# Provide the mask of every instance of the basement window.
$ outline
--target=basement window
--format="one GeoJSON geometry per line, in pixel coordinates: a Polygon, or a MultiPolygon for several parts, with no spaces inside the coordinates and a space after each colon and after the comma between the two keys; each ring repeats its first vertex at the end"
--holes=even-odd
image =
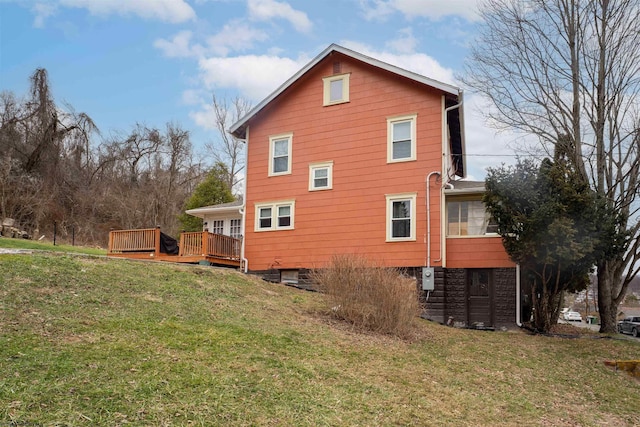
{"type": "Polygon", "coordinates": [[[280,281],[281,283],[292,284],[298,284],[299,272],[298,270],[281,270],[280,273],[281,277],[280,281]]]}

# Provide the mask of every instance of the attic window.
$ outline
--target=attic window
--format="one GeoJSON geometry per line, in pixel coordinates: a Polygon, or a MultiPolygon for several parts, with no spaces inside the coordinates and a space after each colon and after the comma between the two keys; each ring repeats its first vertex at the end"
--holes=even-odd
{"type": "Polygon", "coordinates": [[[349,102],[349,78],[350,74],[341,74],[323,78],[323,105],[325,106],[349,102]]]}

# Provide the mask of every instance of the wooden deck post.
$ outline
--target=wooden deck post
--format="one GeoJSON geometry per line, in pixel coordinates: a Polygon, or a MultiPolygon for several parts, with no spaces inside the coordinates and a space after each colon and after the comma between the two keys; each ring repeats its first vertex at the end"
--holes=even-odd
{"type": "Polygon", "coordinates": [[[154,256],[159,258],[161,251],[160,253],[161,241],[160,243],[161,231],[160,226],[156,226],[154,238],[155,248],[154,256]]]}
{"type": "Polygon", "coordinates": [[[209,253],[208,242],[209,238],[208,240],[209,231],[205,231],[201,233],[202,239],[202,246],[201,244],[202,251],[202,255],[205,256],[209,253]]]}
{"type": "Polygon", "coordinates": [[[111,253],[113,249],[113,229],[111,229],[109,233],[108,251],[108,253],[111,253]]]}

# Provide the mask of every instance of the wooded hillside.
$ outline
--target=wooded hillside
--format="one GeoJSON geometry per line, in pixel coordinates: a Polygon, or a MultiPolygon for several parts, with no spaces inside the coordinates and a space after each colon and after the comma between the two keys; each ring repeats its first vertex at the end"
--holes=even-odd
{"type": "Polygon", "coordinates": [[[52,235],[55,222],[58,238],[70,240],[73,232],[76,242],[105,245],[109,230],[160,226],[167,234],[176,234],[180,227],[177,217],[182,211],[184,203],[207,171],[204,163],[195,157],[189,133],[178,124],[168,123],[164,129],[151,128],[139,123],[132,123],[132,129],[125,133],[102,134],[88,114],[75,111],[71,105],[60,106],[55,103],[45,69],[37,69],[30,78],[30,92],[24,98],[4,90],[0,95],[0,218],[12,218],[36,238],[44,234],[49,239],[52,235]]]}

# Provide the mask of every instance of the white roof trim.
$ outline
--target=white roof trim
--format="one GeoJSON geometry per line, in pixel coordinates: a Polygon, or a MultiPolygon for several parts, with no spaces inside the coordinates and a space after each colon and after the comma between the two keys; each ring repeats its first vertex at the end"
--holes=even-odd
{"type": "Polygon", "coordinates": [[[242,207],[243,206],[228,206],[224,207],[204,207],[187,210],[184,212],[193,216],[203,218],[204,215],[211,214],[239,213],[242,207]]]}
{"type": "Polygon", "coordinates": [[[253,117],[268,104],[283,92],[291,85],[332,52],[334,51],[356,59],[371,65],[402,76],[432,87],[453,95],[459,96],[461,90],[457,87],[438,81],[381,61],[335,44],[332,44],[323,51],[311,61],[264,99],[244,116],[231,126],[229,132],[238,138],[237,132],[241,130],[246,124],[253,117]]]}

